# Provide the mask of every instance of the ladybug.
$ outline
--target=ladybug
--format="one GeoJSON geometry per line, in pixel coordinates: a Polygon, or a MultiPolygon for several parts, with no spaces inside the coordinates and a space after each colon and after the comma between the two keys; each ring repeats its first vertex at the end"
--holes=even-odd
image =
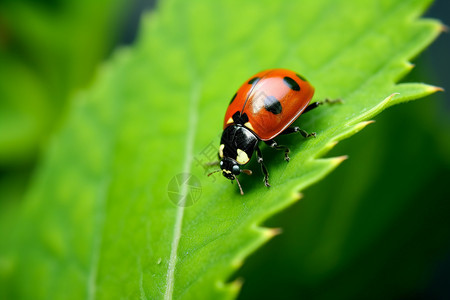
{"type": "Polygon", "coordinates": [[[210,173],[208,176],[216,172],[222,171],[223,176],[231,180],[236,180],[239,186],[240,192],[243,196],[243,190],[237,178],[239,174],[244,173],[248,175],[252,174],[251,170],[240,168],[249,162],[255,151],[257,155],[257,161],[261,166],[265,186],[270,187],[268,170],[263,162],[263,157],[258,145],[261,140],[272,148],[285,151],[285,161],[289,161],[289,148],[277,143],[274,138],[281,135],[299,132],[304,137],[316,137],[315,133],[310,134],[296,126],[289,127],[299,116],[319,106],[322,102],[309,103],[314,93],[314,87],[302,76],[292,71],[285,69],[271,69],[260,72],[253,76],[243,84],[232,98],[225,115],[223,126],[223,132],[218,153],[220,169],[210,173]]]}

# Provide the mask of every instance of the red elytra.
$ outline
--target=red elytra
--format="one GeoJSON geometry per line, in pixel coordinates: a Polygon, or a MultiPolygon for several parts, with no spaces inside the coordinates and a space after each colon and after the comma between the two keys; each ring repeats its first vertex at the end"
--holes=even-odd
{"type": "Polygon", "coordinates": [[[284,69],[271,69],[260,72],[253,76],[241,86],[232,100],[226,112],[224,122],[224,129],[233,123],[232,117],[238,110],[242,114],[246,113],[248,117],[249,121],[244,125],[251,130],[263,141],[271,140],[292,124],[300,115],[308,105],[314,94],[314,87],[305,80],[304,78],[292,71],[284,69]]]}

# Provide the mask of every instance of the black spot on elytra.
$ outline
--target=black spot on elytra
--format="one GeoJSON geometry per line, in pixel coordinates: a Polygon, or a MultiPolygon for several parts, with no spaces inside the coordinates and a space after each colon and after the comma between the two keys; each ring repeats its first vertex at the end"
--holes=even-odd
{"type": "Polygon", "coordinates": [[[305,82],[307,82],[307,79],[300,75],[301,74],[296,74],[296,76],[300,79],[305,82]]]}
{"type": "Polygon", "coordinates": [[[230,102],[229,105],[231,105],[231,104],[235,99],[237,95],[237,93],[235,93],[230,102]]]}
{"type": "Polygon", "coordinates": [[[297,82],[293,79],[289,77],[284,77],[283,80],[286,85],[291,89],[295,91],[299,91],[300,89],[300,87],[297,82]]]}
{"type": "Polygon", "coordinates": [[[255,77],[251,79],[248,81],[248,84],[254,85],[253,84],[258,82],[260,79],[259,77],[255,77]]]}
{"type": "Polygon", "coordinates": [[[264,106],[266,110],[274,114],[279,114],[282,112],[282,108],[281,104],[276,97],[272,96],[267,96],[264,100],[264,106]]]}

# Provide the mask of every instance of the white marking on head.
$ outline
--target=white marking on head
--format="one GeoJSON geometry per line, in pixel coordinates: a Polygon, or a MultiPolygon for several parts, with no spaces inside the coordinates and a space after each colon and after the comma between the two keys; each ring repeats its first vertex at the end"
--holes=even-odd
{"type": "Polygon", "coordinates": [[[240,164],[242,165],[247,163],[249,161],[249,157],[248,156],[243,150],[239,149],[237,149],[237,157],[236,161],[240,164]]]}
{"type": "Polygon", "coordinates": [[[230,117],[227,122],[227,124],[233,123],[233,121],[232,117],[230,117]]]}
{"type": "Polygon", "coordinates": [[[225,146],[224,144],[221,144],[219,148],[219,155],[222,159],[224,157],[223,152],[223,150],[225,146]]]}
{"type": "Polygon", "coordinates": [[[225,169],[221,170],[225,173],[229,174],[233,173],[230,171],[225,169]]]}

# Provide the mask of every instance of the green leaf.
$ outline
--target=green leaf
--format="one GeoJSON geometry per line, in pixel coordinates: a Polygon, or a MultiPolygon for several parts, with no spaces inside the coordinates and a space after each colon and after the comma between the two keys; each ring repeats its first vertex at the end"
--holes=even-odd
{"type": "Polygon", "coordinates": [[[37,151],[43,140],[47,138],[55,123],[59,120],[67,99],[72,94],[73,90],[89,83],[96,66],[109,52],[113,43],[118,37],[118,29],[123,22],[121,15],[126,9],[125,1],[121,0],[112,2],[108,0],[92,1],[80,0],[50,1],[50,2],[18,0],[19,1],[3,1],[0,6],[0,167],[8,167],[25,164],[35,160],[37,151]]]}
{"type": "Polygon", "coordinates": [[[321,158],[340,140],[352,135],[369,124],[368,120],[389,106],[436,92],[438,88],[419,83],[394,83],[411,69],[408,60],[430,43],[440,32],[441,26],[437,21],[417,19],[430,2],[421,0],[395,1],[301,1],[229,1],[225,3],[198,0],[194,1],[163,1],[156,12],[145,19],[139,40],[133,48],[120,50],[112,61],[103,67],[94,86],[74,99],[67,121],[53,139],[41,165],[18,223],[2,222],[0,252],[0,289],[8,296],[28,298],[122,298],[165,299],[232,298],[239,292],[240,280],[227,283],[228,278],[240,267],[247,256],[280,231],[261,226],[266,219],[300,199],[299,191],[321,179],[343,161],[344,157],[321,158]],[[255,175],[240,179],[246,195],[240,196],[237,187],[220,176],[208,177],[202,163],[215,159],[223,116],[229,100],[241,83],[257,71],[275,67],[289,68],[305,75],[317,90],[314,100],[341,98],[344,104],[321,107],[296,121],[304,130],[317,132],[317,138],[305,140],[295,135],[279,139],[291,148],[291,162],[283,162],[283,154],[264,147],[265,160],[270,172],[271,189],[264,187],[257,162],[249,164],[255,175]],[[201,183],[201,197],[191,207],[176,206],[168,197],[169,182],[179,173],[192,173],[201,183]]]}

